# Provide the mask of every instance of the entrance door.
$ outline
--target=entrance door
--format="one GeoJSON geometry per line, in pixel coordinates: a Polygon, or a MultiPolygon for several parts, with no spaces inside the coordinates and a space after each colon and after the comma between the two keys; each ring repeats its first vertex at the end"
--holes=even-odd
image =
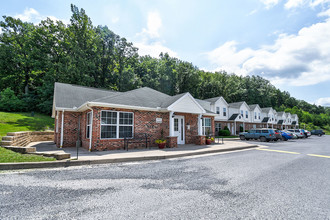
{"type": "Polygon", "coordinates": [[[174,136],[175,136],[179,137],[177,138],[178,144],[185,144],[185,129],[184,116],[175,116],[174,119],[174,136]]]}

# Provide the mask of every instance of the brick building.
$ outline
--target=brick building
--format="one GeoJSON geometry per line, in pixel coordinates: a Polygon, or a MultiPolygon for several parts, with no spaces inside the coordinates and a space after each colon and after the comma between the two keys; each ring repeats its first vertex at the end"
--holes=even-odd
{"type": "Polygon", "coordinates": [[[98,150],[108,150],[121,149],[125,146],[123,141],[124,137],[134,137],[135,134],[144,133],[151,135],[151,144],[154,144],[156,139],[161,138],[161,133],[166,138],[168,147],[175,147],[179,144],[204,144],[205,136],[209,134],[214,134],[214,119],[215,113],[204,108],[189,93],[185,93],[174,96],[170,96],[147,87],[141,88],[126,92],[118,92],[61,83],[55,83],[53,106],[53,111],[52,115],[55,119],[55,132],[54,141],[58,147],[71,147],[76,146],[77,139],[81,140],[82,147],[91,151],[98,150]]]}

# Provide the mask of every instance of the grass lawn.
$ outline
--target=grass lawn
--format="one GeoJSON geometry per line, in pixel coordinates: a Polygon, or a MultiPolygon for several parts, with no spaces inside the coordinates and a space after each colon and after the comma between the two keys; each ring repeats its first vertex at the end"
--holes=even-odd
{"type": "Polygon", "coordinates": [[[17,153],[7,149],[0,147],[0,163],[4,163],[23,162],[32,162],[49,161],[53,161],[57,160],[55,158],[39,156],[40,155],[23,154],[17,153]]]}
{"type": "Polygon", "coordinates": [[[238,138],[238,136],[216,136],[216,138],[238,138]]]}
{"type": "Polygon", "coordinates": [[[14,113],[4,112],[0,112],[0,141],[2,137],[2,136],[6,136],[7,132],[28,131],[41,131],[45,130],[54,129],[54,119],[49,116],[36,113],[35,114],[32,118],[31,113],[13,112],[14,113]]]}

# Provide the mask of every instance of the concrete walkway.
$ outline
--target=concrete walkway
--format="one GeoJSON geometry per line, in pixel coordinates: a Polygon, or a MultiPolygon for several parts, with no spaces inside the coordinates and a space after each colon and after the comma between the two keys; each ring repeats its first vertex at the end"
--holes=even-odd
{"type": "Polygon", "coordinates": [[[138,161],[167,159],[181,157],[198,155],[222,152],[240,150],[258,147],[258,145],[248,143],[240,141],[225,141],[224,144],[202,145],[180,145],[176,148],[170,148],[160,149],[156,148],[146,149],[130,149],[129,151],[121,150],[89,152],[88,150],[79,147],[78,157],[77,161],[77,152],[76,148],[63,148],[61,149],[57,148],[53,142],[38,142],[30,143],[27,147],[36,147],[38,152],[63,152],[71,154],[71,159],[63,161],[41,162],[17,163],[10,163],[0,164],[0,170],[13,169],[45,168],[74,166],[96,164],[138,161]]]}

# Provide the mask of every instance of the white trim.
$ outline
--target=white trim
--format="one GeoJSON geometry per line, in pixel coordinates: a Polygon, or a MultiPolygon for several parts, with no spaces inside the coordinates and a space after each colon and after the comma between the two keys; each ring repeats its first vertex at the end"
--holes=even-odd
{"type": "Polygon", "coordinates": [[[86,139],[90,139],[91,135],[91,128],[93,120],[91,116],[92,116],[91,111],[89,112],[87,112],[86,117],[86,139]],[[87,135],[88,127],[89,126],[89,138],[87,135]],[[89,116],[90,120],[90,124],[89,124],[88,119],[88,115],[91,115],[89,116]]]}
{"type": "Polygon", "coordinates": [[[132,128],[132,136],[134,136],[134,112],[121,111],[107,110],[101,110],[100,115],[100,139],[103,140],[110,140],[121,139],[125,139],[119,137],[119,127],[122,126],[119,124],[120,114],[121,113],[131,113],[132,115],[132,125],[122,125],[123,126],[131,126],[132,128]],[[117,114],[117,123],[116,125],[112,124],[102,124],[102,112],[116,112],[117,114]],[[116,126],[116,138],[102,138],[101,132],[102,128],[102,125],[109,126],[116,126]]]}
{"type": "Polygon", "coordinates": [[[177,137],[177,144],[185,144],[185,117],[181,115],[175,115],[173,119],[174,122],[174,119],[178,119],[178,132],[180,136],[176,136],[175,134],[173,135],[177,137]],[[183,138],[182,143],[181,140],[181,135],[183,138]],[[182,120],[183,118],[183,122],[182,120]]]}
{"type": "Polygon", "coordinates": [[[168,105],[167,110],[171,111],[176,104],[178,103],[187,96],[197,105],[197,107],[201,109],[203,111],[199,112],[182,112],[185,113],[206,113],[205,109],[192,97],[190,93],[187,93],[181,97],[169,106],[168,105]]]}
{"type": "Polygon", "coordinates": [[[58,126],[59,128],[58,117],[58,111],[55,111],[55,113],[56,117],[55,115],[56,123],[56,132],[57,134],[59,130],[58,126]]]}
{"type": "Polygon", "coordinates": [[[61,125],[61,135],[60,148],[64,147],[63,146],[63,137],[64,123],[64,110],[62,110],[62,114],[61,125]]]}
{"type": "Polygon", "coordinates": [[[169,136],[172,137],[174,136],[174,118],[173,116],[174,112],[172,111],[170,112],[169,113],[169,136]]]}

